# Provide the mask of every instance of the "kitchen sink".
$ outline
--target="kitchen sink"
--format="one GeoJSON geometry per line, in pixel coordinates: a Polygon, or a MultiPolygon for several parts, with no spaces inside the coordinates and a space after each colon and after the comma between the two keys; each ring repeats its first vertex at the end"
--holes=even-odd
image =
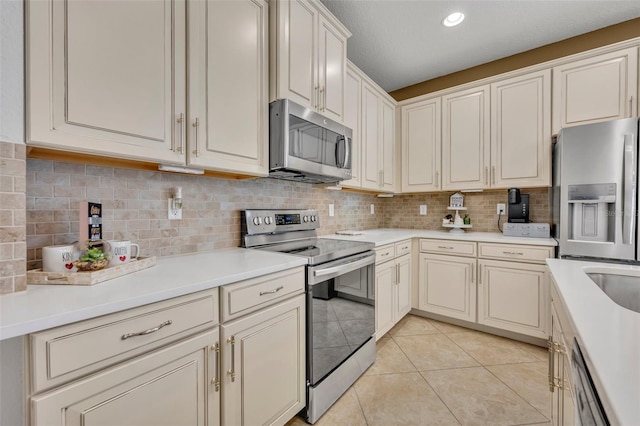
{"type": "Polygon", "coordinates": [[[625,275],[606,273],[587,273],[587,275],[606,295],[616,303],[621,306],[636,312],[640,313],[640,276],[625,275]]]}

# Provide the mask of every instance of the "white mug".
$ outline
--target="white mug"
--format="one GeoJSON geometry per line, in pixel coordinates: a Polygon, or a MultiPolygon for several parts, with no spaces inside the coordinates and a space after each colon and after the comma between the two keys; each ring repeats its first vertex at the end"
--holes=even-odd
{"type": "Polygon", "coordinates": [[[42,248],[43,272],[74,272],[78,270],[72,263],[79,258],[79,254],[75,248],[75,244],[65,244],[61,245],[47,246],[42,248]]]}
{"type": "Polygon", "coordinates": [[[140,248],[138,244],[133,243],[129,240],[123,240],[119,241],[113,240],[108,241],[111,247],[110,252],[111,257],[109,262],[109,266],[116,266],[125,264],[133,259],[137,259],[140,252],[140,248]]]}

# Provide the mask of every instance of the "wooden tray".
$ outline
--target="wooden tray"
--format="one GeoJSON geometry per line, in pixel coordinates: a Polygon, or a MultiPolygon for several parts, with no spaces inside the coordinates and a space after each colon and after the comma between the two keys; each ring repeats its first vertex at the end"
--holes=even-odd
{"type": "Polygon", "coordinates": [[[27,284],[58,285],[93,285],[125,275],[154,266],[156,263],[156,256],[149,257],[140,257],[123,265],[115,266],[96,271],[76,272],[44,272],[40,269],[31,270],[27,271],[27,284]]]}

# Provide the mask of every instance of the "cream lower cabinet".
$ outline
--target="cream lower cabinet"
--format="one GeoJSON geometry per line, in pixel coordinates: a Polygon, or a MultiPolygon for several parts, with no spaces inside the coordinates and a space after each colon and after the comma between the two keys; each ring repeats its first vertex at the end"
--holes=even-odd
{"type": "Polygon", "coordinates": [[[34,426],[47,425],[128,425],[132,426],[149,425],[283,425],[305,406],[305,321],[304,266],[181,297],[29,335],[30,383],[30,424],[34,426]]]}
{"type": "Polygon", "coordinates": [[[553,68],[553,133],[556,134],[561,128],[609,120],[632,117],[637,115],[638,101],[638,47],[625,49],[567,63],[553,68]]]}
{"type": "Polygon", "coordinates": [[[411,240],[401,242],[380,247],[376,249],[375,296],[376,341],[385,334],[411,310],[411,240]]]}
{"type": "Polygon", "coordinates": [[[544,262],[546,258],[554,257],[553,247],[505,244],[479,243],[478,256],[478,323],[543,339],[547,339],[549,327],[549,276],[544,262]]]}
{"type": "Polygon", "coordinates": [[[575,399],[573,381],[572,358],[573,344],[575,333],[571,326],[568,315],[555,288],[555,284],[551,284],[551,324],[548,338],[549,364],[548,379],[549,389],[551,393],[551,415],[552,425],[559,426],[572,425],[576,424],[575,411],[575,399]]]}
{"type": "Polygon", "coordinates": [[[214,370],[213,352],[210,348],[217,340],[218,332],[217,328],[123,364],[115,368],[104,371],[50,392],[31,398],[31,425],[128,425],[132,426],[147,425],[219,425],[219,393],[213,391],[214,370]]]}
{"type": "Polygon", "coordinates": [[[304,294],[222,325],[221,329],[222,355],[222,425],[283,425],[305,406],[305,332],[304,328],[305,302],[304,294]]]}
{"type": "Polygon", "coordinates": [[[421,253],[419,269],[419,309],[424,311],[469,321],[475,321],[476,309],[476,292],[475,279],[476,259],[453,256],[434,255],[421,253]]]}

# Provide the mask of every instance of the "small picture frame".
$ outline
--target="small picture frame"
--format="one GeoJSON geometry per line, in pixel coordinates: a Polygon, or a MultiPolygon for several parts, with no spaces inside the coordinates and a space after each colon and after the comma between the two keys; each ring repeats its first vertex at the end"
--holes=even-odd
{"type": "Polygon", "coordinates": [[[449,206],[452,207],[463,207],[463,203],[464,197],[462,194],[457,192],[450,196],[450,202],[449,206]]]}

